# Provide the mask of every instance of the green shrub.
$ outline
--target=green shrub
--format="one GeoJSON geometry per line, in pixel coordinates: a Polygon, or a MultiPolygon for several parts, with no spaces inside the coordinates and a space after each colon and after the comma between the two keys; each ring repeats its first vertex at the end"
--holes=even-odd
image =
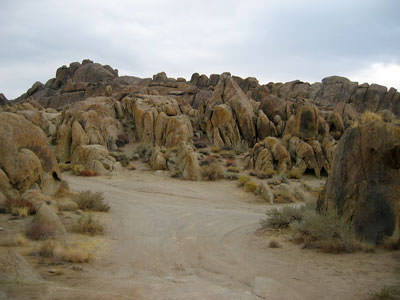
{"type": "Polygon", "coordinates": [[[240,173],[240,168],[235,166],[231,166],[229,167],[228,167],[227,171],[233,173],[240,173]]]}
{"type": "Polygon", "coordinates": [[[102,224],[97,220],[95,219],[90,215],[88,216],[82,217],[78,219],[76,223],[72,225],[71,230],[72,232],[85,234],[94,235],[103,234],[104,232],[104,228],[102,224]]]}
{"type": "Polygon", "coordinates": [[[75,196],[73,200],[77,203],[79,208],[84,210],[99,211],[106,212],[110,210],[110,206],[108,204],[104,203],[104,198],[102,194],[103,193],[97,192],[93,193],[90,191],[83,191],[81,192],[80,192],[75,196]]]}

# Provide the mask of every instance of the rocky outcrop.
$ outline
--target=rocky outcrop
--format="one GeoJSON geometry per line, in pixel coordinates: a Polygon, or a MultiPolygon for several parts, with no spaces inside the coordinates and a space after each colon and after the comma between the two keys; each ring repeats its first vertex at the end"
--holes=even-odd
{"type": "Polygon", "coordinates": [[[102,145],[95,144],[93,145],[81,145],[76,147],[73,152],[71,158],[71,162],[74,164],[80,164],[84,166],[88,170],[96,172],[99,174],[104,175],[112,173],[117,173],[121,171],[121,167],[120,163],[116,161],[114,157],[110,155],[109,151],[102,145]]]}
{"type": "Polygon", "coordinates": [[[0,152],[0,184],[1,190],[5,195],[14,196],[16,191],[23,192],[35,185],[48,193],[55,192],[56,188],[61,178],[60,172],[57,163],[53,154],[48,146],[46,136],[41,129],[34,125],[23,117],[13,113],[3,112],[0,115],[0,152]]]}
{"type": "Polygon", "coordinates": [[[181,173],[183,178],[189,180],[200,180],[201,176],[199,163],[195,152],[191,145],[183,143],[178,147],[177,160],[177,168],[181,173]]]}
{"type": "Polygon", "coordinates": [[[16,282],[21,283],[38,283],[43,280],[40,276],[32,267],[15,249],[11,248],[0,247],[0,282],[4,284],[4,283],[8,283],[15,284],[16,282]]]}
{"type": "Polygon", "coordinates": [[[347,130],[344,134],[338,145],[332,169],[324,191],[319,201],[320,210],[332,207],[349,220],[353,222],[358,233],[364,238],[371,241],[380,241],[385,236],[391,236],[399,224],[400,213],[399,209],[400,189],[400,128],[392,124],[378,121],[373,121],[347,130]]]}
{"type": "Polygon", "coordinates": [[[207,121],[207,134],[212,143],[219,145],[227,145],[231,146],[240,143],[240,138],[253,146],[256,141],[256,128],[253,119],[255,117],[254,110],[251,101],[243,92],[238,85],[230,75],[224,72],[221,76],[219,81],[214,90],[213,95],[207,106],[205,114],[207,121]]]}
{"type": "Polygon", "coordinates": [[[3,105],[9,104],[9,102],[5,95],[2,93],[0,93],[0,106],[3,105]]]}

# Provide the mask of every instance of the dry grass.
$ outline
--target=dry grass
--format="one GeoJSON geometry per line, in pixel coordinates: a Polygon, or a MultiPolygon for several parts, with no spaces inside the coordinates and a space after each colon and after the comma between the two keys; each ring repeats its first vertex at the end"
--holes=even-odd
{"type": "Polygon", "coordinates": [[[202,178],[209,181],[214,181],[219,179],[224,178],[224,171],[223,169],[218,163],[214,162],[207,165],[202,166],[201,169],[202,178]]]}
{"type": "Polygon", "coordinates": [[[72,166],[72,171],[74,175],[79,176],[80,176],[82,171],[86,169],[85,168],[83,165],[79,164],[75,164],[73,165],[72,166]]]}
{"type": "Polygon", "coordinates": [[[22,198],[7,198],[5,202],[5,210],[9,213],[16,216],[25,217],[29,215],[30,214],[34,214],[36,211],[33,205],[30,201],[21,199],[22,198]]]}
{"type": "Polygon", "coordinates": [[[240,173],[240,168],[236,166],[231,166],[229,167],[228,167],[227,171],[233,173],[240,173]]]}
{"type": "Polygon", "coordinates": [[[104,198],[102,194],[103,193],[97,192],[93,193],[90,191],[83,191],[79,193],[74,197],[73,201],[75,201],[80,209],[87,210],[96,211],[107,212],[110,210],[110,206],[104,202],[104,198]]]}
{"type": "Polygon", "coordinates": [[[252,179],[248,176],[243,175],[239,177],[239,186],[244,186],[246,182],[250,181],[252,179]]]}
{"type": "Polygon", "coordinates": [[[59,168],[61,172],[63,172],[70,171],[72,169],[72,165],[71,164],[63,163],[59,163],[58,166],[59,164],[59,168]]]}
{"type": "Polygon", "coordinates": [[[78,219],[76,223],[72,225],[71,230],[72,232],[77,233],[92,235],[99,235],[104,233],[104,228],[102,224],[97,220],[95,219],[90,215],[89,216],[85,216],[78,219]]]}
{"type": "Polygon", "coordinates": [[[258,178],[263,179],[272,178],[275,174],[276,176],[276,171],[273,169],[267,169],[261,172],[257,172],[256,175],[258,178]]]}
{"type": "Polygon", "coordinates": [[[315,204],[309,203],[300,207],[295,207],[287,206],[280,209],[276,208],[269,210],[267,213],[268,218],[261,221],[262,228],[283,229],[288,229],[293,235],[292,241],[298,243],[302,243],[305,248],[317,248],[323,252],[332,253],[341,253],[346,252],[348,253],[363,250],[361,251],[372,252],[371,246],[362,242],[356,235],[352,224],[347,222],[344,218],[337,215],[336,212],[330,211],[323,213],[317,213],[315,204]]]}
{"type": "Polygon", "coordinates": [[[61,182],[57,192],[55,196],[58,198],[62,198],[67,196],[70,195],[70,190],[68,182],[64,180],[61,180],[61,182]]]}
{"type": "Polygon", "coordinates": [[[251,180],[247,181],[244,185],[244,188],[245,192],[250,192],[256,194],[257,194],[260,188],[259,184],[256,183],[251,180]]]}
{"type": "Polygon", "coordinates": [[[303,171],[299,168],[293,168],[287,172],[289,173],[287,174],[288,178],[292,178],[299,179],[302,177],[303,173],[303,171]]]}
{"type": "Polygon", "coordinates": [[[60,243],[53,240],[45,241],[35,254],[45,258],[50,258],[54,261],[59,261],[74,263],[84,263],[89,262],[92,255],[89,253],[80,249],[74,248],[73,250],[71,247],[63,245],[60,243]]]}
{"type": "Polygon", "coordinates": [[[369,111],[365,111],[360,117],[357,121],[354,122],[352,127],[357,127],[360,125],[368,123],[374,121],[382,122],[382,116],[378,114],[369,111]]]}

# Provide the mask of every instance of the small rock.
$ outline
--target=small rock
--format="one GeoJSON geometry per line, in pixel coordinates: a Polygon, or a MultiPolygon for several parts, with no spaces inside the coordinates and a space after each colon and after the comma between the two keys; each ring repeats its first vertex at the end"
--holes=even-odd
{"type": "Polygon", "coordinates": [[[5,229],[2,227],[0,227],[0,231],[3,231],[5,229]]]}

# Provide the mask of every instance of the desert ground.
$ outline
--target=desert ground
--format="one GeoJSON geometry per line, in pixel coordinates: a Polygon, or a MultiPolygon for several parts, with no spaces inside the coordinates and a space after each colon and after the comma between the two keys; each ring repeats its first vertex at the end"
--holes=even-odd
{"type": "Polygon", "coordinates": [[[371,294],[385,286],[399,283],[400,262],[394,253],[377,249],[375,253],[327,254],[305,249],[286,240],[286,236],[271,232],[258,232],[260,219],[265,218],[265,211],[272,207],[255,196],[240,189],[235,181],[197,182],[187,181],[171,178],[162,171],[154,172],[143,163],[134,171],[126,171],[118,176],[103,176],[88,178],[64,175],[72,189],[101,191],[112,208],[108,214],[100,214],[99,218],[107,225],[104,237],[93,239],[93,260],[74,269],[67,265],[51,266],[36,264],[36,268],[46,281],[30,285],[3,284],[0,289],[5,291],[11,299],[211,299],[367,299],[371,294]],[[270,239],[278,240],[281,248],[269,248],[270,239]],[[64,270],[57,275],[53,275],[48,271],[55,268],[64,270]]]}

